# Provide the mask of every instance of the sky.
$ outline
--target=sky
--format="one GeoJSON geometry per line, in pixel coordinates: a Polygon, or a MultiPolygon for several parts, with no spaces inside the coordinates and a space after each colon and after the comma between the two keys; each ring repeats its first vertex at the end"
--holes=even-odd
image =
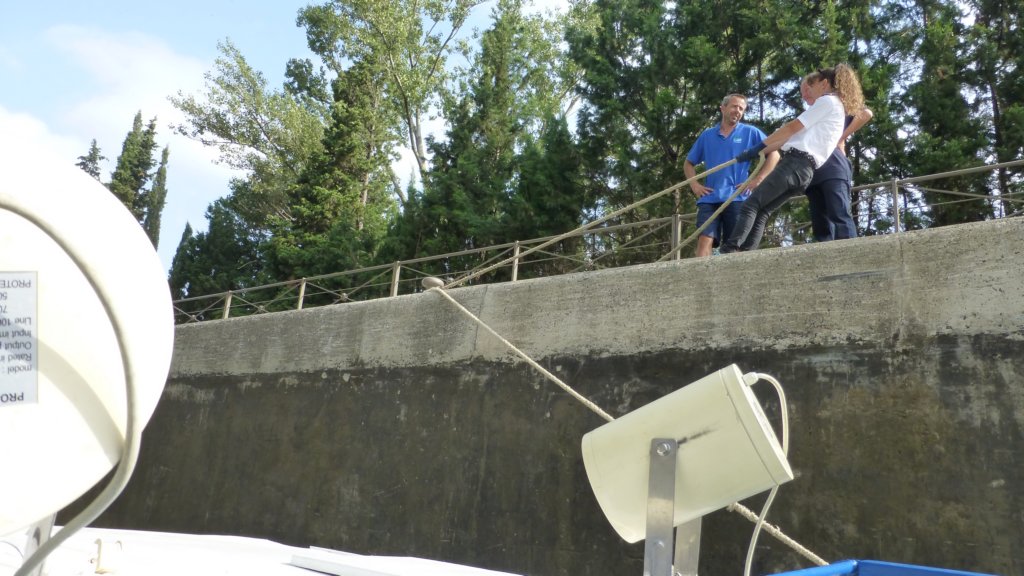
{"type": "MultiPolygon", "coordinates": [[[[93,138],[107,159],[102,166],[101,179],[107,182],[135,114],[141,110],[145,122],[157,117],[157,145],[170,147],[167,202],[162,217],[158,256],[168,270],[187,222],[196,230],[206,230],[205,211],[211,202],[225,195],[232,170],[216,163],[217,152],[173,132],[171,126],[184,120],[167,98],[178,93],[204,95],[204,73],[212,70],[219,40],[230,39],[254,68],[264,73],[270,87],[281,87],[286,62],[291,58],[310,57],[303,30],[295,25],[296,15],[311,0],[177,0],[169,3],[132,0],[51,0],[47,2],[0,1],[0,137],[44,142],[55,154],[73,164],[86,153],[93,138]]],[[[494,2],[475,7],[473,20],[485,24],[494,2]]]]}

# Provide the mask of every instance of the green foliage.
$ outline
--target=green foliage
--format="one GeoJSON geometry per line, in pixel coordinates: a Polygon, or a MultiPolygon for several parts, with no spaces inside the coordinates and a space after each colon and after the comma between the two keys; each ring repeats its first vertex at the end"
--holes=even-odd
{"type": "MultiPolygon", "coordinates": [[[[110,181],[106,185],[139,222],[156,249],[159,241],[161,218],[167,195],[167,166],[169,150],[165,147],[158,169],[154,171],[156,164],[153,154],[156,149],[156,117],[143,127],[141,110],[134,118],[133,126],[125,138],[110,181]]],[[[100,181],[100,161],[105,160],[94,138],[87,154],[79,157],[76,165],[95,178],[100,181]]]]}
{"type": "Polygon", "coordinates": [[[114,194],[132,213],[141,222],[145,219],[147,201],[145,187],[149,180],[155,163],[153,153],[157,146],[155,141],[156,127],[156,118],[151,119],[147,126],[143,128],[141,111],[134,118],[133,127],[125,139],[108,187],[114,194]]]}
{"type": "MultiPolygon", "coordinates": [[[[856,184],[882,182],[1024,157],[1024,48],[1019,6],[1006,0],[828,0],[795,3],[782,0],[697,1],[577,0],[558,18],[524,14],[523,0],[500,0],[493,10],[493,23],[472,46],[460,33],[478,0],[331,0],[303,8],[297,17],[318,60],[289,60],[284,88],[274,91],[227,41],[201,99],[180,95],[173,101],[187,116],[179,131],[221,149],[221,160],[244,171],[226,199],[210,207],[208,233],[185,235],[175,265],[177,286],[185,293],[243,287],[257,281],[303,277],[562,233],[683,180],[681,160],[700,132],[718,122],[721,97],[736,91],[750,97],[746,121],[770,132],[803,109],[798,89],[801,76],[820,67],[848,61],[858,72],[874,119],[846,144],[856,184]],[[418,177],[402,190],[391,168],[401,146],[413,152],[418,177]],[[427,135],[425,127],[434,115],[445,120],[444,135],[427,135]]],[[[1020,210],[1012,195],[1024,191],[1020,169],[926,183],[902,189],[898,209],[901,230],[988,218],[1020,210]]],[[[854,214],[862,235],[891,233],[897,223],[888,186],[854,193],[854,214]]],[[[593,240],[565,242],[549,250],[581,260],[643,240],[642,232],[619,231],[593,240]]],[[[766,238],[783,243],[806,241],[807,207],[794,201],[781,212],[766,238]]],[[[694,211],[694,199],[688,193],[649,204],[619,221],[640,221],[694,211]]],[[[448,259],[427,272],[451,275],[493,257],[493,253],[448,259]]],[[[618,262],[649,261],[666,250],[655,245],[618,258],[618,262]]],[[[116,180],[126,200],[135,183],[128,161],[116,180]]],[[[129,150],[147,149],[147,129],[138,119],[129,150]]],[[[558,264],[534,261],[519,277],[554,272],[558,264]]],[[[96,144],[78,165],[89,171],[102,159],[96,144]]],[[[132,207],[139,215],[154,205],[132,196],[132,207]]]]}
{"type": "Polygon", "coordinates": [[[102,156],[101,151],[97,144],[97,142],[94,138],[91,142],[89,150],[86,155],[78,157],[79,162],[76,163],[77,166],[98,181],[100,180],[100,162],[107,159],[105,156],[102,156]]]}
{"type": "Polygon", "coordinates": [[[207,89],[204,102],[193,96],[180,93],[170,101],[185,115],[186,121],[175,128],[177,132],[219,149],[221,162],[247,173],[248,185],[235,188],[235,194],[242,193],[232,201],[240,215],[253,227],[265,229],[271,218],[288,218],[288,190],[296,183],[312,157],[321,152],[326,110],[307,99],[301,102],[286,90],[270,90],[262,73],[251,68],[241,53],[228,40],[218,45],[222,56],[216,60],[214,72],[206,73],[207,89]]]}
{"type": "Polygon", "coordinates": [[[158,245],[161,223],[162,212],[166,203],[167,187],[167,167],[169,155],[169,147],[163,149],[160,163],[156,173],[153,178],[152,187],[144,198],[144,208],[143,227],[154,246],[158,245]]]}
{"type": "MultiPolygon", "coordinates": [[[[565,120],[559,113],[565,101],[565,70],[557,67],[558,48],[546,19],[524,15],[522,1],[502,0],[495,9],[495,25],[481,36],[481,50],[474,60],[475,77],[464,78],[464,96],[446,100],[445,113],[450,123],[446,140],[431,140],[432,163],[422,194],[416,196],[392,231],[390,253],[404,257],[455,252],[532,238],[550,231],[565,232],[578,224],[583,206],[575,148],[565,120]],[[554,230],[556,223],[566,223],[566,227],[554,230]]],[[[479,255],[445,263],[447,273],[467,268],[491,255],[479,255]]]]}
{"type": "Polygon", "coordinates": [[[426,173],[428,160],[424,141],[423,126],[432,107],[437,105],[445,93],[448,74],[448,58],[461,48],[456,38],[470,13],[479,0],[400,0],[394,1],[372,0],[332,0],[319,5],[312,5],[300,10],[297,22],[306,29],[309,46],[331,71],[340,75],[349,63],[360,62],[374,70],[379,81],[377,91],[385,97],[386,106],[378,109],[378,113],[401,120],[391,127],[413,151],[421,176],[426,173]]]}
{"type": "MultiPolygon", "coordinates": [[[[264,258],[260,251],[263,238],[252,234],[250,226],[238,212],[230,199],[221,199],[211,204],[206,213],[208,228],[206,232],[194,233],[190,225],[186,225],[172,264],[169,276],[169,282],[173,297],[178,298],[216,293],[264,284],[272,281],[264,272],[264,258]]],[[[236,181],[236,185],[242,185],[240,181],[236,181]]]]}
{"type": "Polygon", "coordinates": [[[371,68],[356,64],[334,81],[334,97],[329,126],[325,133],[321,151],[313,157],[297,184],[289,189],[289,219],[276,219],[271,228],[273,232],[268,244],[268,254],[277,278],[293,278],[316,275],[370,265],[378,243],[386,231],[388,221],[395,211],[393,175],[390,166],[390,135],[386,126],[381,126],[375,113],[380,103],[380,96],[373,90],[374,80],[371,68]]]}

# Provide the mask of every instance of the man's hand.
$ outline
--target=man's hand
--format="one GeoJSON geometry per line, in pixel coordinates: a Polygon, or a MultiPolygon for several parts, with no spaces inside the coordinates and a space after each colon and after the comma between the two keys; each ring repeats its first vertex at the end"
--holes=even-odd
{"type": "Polygon", "coordinates": [[[697,182],[691,182],[690,187],[697,198],[701,197],[711,193],[713,189],[705,186],[697,182]]]}
{"type": "Polygon", "coordinates": [[[765,145],[763,142],[746,149],[735,157],[737,163],[750,161],[757,157],[761,150],[765,149],[765,145]]]}

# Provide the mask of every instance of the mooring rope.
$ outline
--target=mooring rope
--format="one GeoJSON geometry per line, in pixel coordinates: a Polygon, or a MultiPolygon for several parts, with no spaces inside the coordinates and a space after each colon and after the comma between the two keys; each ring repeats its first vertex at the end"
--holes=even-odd
{"type": "MultiPolygon", "coordinates": [[[[461,312],[505,345],[516,355],[593,412],[608,422],[615,420],[612,416],[542,366],[449,295],[446,290],[508,263],[514,257],[452,282],[445,286],[436,286],[429,288],[426,292],[436,292],[446,299],[461,312]]],[[[556,237],[515,257],[520,258],[576,233],[589,228],[677,189],[693,180],[715,172],[735,162],[731,160],[683,182],[670,187],[576,230],[556,237]]],[[[817,565],[824,566],[827,562],[785,534],[775,526],[762,522],[763,529],[796,552],[817,565]]],[[[760,155],[760,161],[746,182],[740,185],[721,207],[700,227],[683,242],[660,260],[669,258],[706,228],[746,187],[749,180],[754,178],[763,164],[764,156],[760,155]]],[[[759,522],[758,515],[738,502],[728,505],[727,510],[737,513],[755,523],[759,522]]]]}
{"type": "MultiPolygon", "coordinates": [[[[444,288],[438,286],[427,289],[427,293],[436,292],[453,304],[456,308],[505,345],[518,356],[589,409],[610,423],[614,420],[612,416],[539,364],[528,355],[498,333],[486,323],[450,296],[444,288]]],[[[820,566],[828,565],[828,563],[791,538],[786,535],[778,528],[768,523],[763,523],[763,529],[802,556],[820,566]]],[[[751,521],[757,524],[758,518],[754,512],[737,502],[729,505],[727,509],[737,513],[751,521]]]]}

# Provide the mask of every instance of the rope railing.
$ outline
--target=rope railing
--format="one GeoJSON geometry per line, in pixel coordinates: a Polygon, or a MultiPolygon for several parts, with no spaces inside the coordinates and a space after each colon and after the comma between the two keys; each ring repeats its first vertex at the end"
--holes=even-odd
{"type": "MultiPolygon", "coordinates": [[[[431,275],[458,280],[460,284],[521,280],[533,266],[534,276],[549,276],[681,257],[680,250],[701,231],[695,228],[685,240],[681,240],[682,227],[694,225],[696,213],[678,214],[632,222],[612,222],[615,218],[638,205],[630,205],[564,234],[457,251],[333,273],[242,288],[220,293],[182,298],[173,302],[176,323],[188,323],[334,304],[362,301],[423,291],[419,281],[431,275]],[[584,241],[568,251],[551,249],[576,238],[584,241]],[[460,268],[460,263],[470,265],[467,269],[451,269],[453,264],[460,268]]],[[[1024,192],[990,195],[920,186],[924,182],[1024,166],[1024,159],[915,177],[896,179],[852,187],[853,192],[867,192],[862,201],[883,200],[880,214],[893,221],[885,233],[905,232],[904,215],[918,215],[931,208],[966,202],[997,201],[1016,206],[1024,203],[1024,192]],[[925,194],[952,196],[956,200],[902,206],[906,195],[917,195],[915,203],[925,194]]],[[[808,228],[807,222],[792,222],[782,239],[808,228]]],[[[682,188],[680,183],[659,192],[657,196],[682,188]]],[[[1005,217],[1015,216],[1022,211],[1005,209],[1005,217]]],[[[802,195],[791,200],[803,200],[802,195]]]]}

